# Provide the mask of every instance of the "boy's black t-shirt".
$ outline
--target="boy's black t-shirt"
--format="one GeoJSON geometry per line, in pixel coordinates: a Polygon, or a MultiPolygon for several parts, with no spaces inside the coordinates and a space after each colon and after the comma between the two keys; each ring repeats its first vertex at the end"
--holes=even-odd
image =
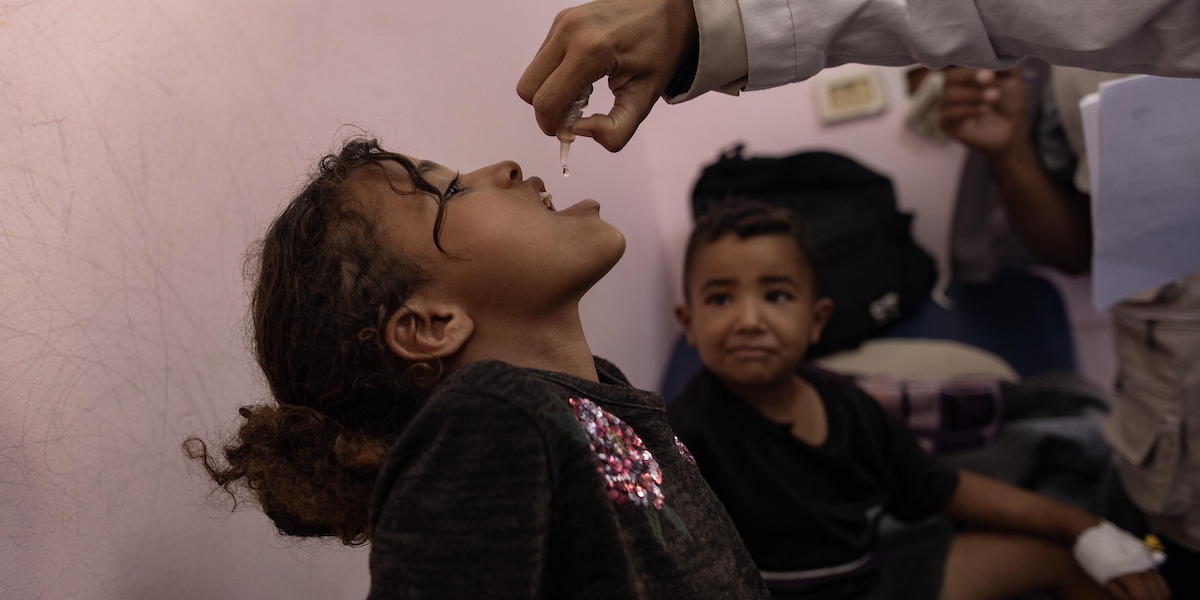
{"type": "Polygon", "coordinates": [[[731,393],[711,370],[704,369],[691,380],[684,393],[669,406],[669,418],[677,434],[693,452],[700,469],[727,509],[759,568],[765,571],[804,571],[849,565],[870,556],[875,549],[877,517],[884,511],[904,520],[915,520],[937,513],[947,505],[957,486],[958,473],[938,463],[918,446],[911,432],[889,417],[875,401],[846,378],[804,366],[798,372],[815,387],[825,405],[829,433],[824,444],[815,447],[791,435],[790,425],[773,422],[731,393]]]}
{"type": "Polygon", "coordinates": [[[596,358],[600,382],[493,361],[466,364],[441,384],[402,433],[378,476],[371,514],[370,598],[507,598],[638,599],[769,598],[765,585],[727,515],[669,426],[661,396],[635,389],[613,365],[596,358]]]}

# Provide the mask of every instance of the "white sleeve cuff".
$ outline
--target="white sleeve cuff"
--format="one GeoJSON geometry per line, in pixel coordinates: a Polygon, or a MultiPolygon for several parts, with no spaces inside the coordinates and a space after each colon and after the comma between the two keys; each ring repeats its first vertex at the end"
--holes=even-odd
{"type": "Polygon", "coordinates": [[[810,77],[824,67],[824,50],[811,44],[812,40],[800,40],[799,36],[805,31],[804,23],[796,23],[801,16],[794,13],[793,3],[786,0],[740,0],[747,59],[747,90],[759,90],[786,84],[810,77]]]}
{"type": "Polygon", "coordinates": [[[666,98],[667,102],[672,104],[686,101],[712,90],[737,95],[745,85],[747,70],[746,38],[737,0],[693,0],[699,35],[699,54],[696,74],[689,89],[684,93],[666,98]]]}

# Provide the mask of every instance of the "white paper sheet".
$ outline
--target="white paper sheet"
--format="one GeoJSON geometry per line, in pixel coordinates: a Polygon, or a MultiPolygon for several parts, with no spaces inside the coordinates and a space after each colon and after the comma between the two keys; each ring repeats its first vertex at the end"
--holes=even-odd
{"type": "Polygon", "coordinates": [[[1080,104],[1091,174],[1094,239],[1093,266],[1093,295],[1096,306],[1104,310],[1121,300],[1165,284],[1187,274],[1200,271],[1200,80],[1151,77],[1135,77],[1105,83],[1096,98],[1086,97],[1080,104]]]}
{"type": "MultiPolygon", "coordinates": [[[[1086,95],[1080,102],[1080,113],[1085,140],[1085,148],[1088,159],[1089,165],[1094,164],[1099,165],[1101,160],[1099,135],[1099,108],[1100,96],[1098,92],[1086,95]]],[[[1099,168],[1089,168],[1089,185],[1092,201],[1092,213],[1096,214],[1095,199],[1099,194],[1100,185],[1099,168]]]]}

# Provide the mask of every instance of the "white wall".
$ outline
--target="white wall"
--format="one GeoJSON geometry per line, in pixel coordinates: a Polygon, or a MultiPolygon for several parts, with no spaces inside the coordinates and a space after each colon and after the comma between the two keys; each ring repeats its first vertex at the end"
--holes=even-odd
{"type": "Polygon", "coordinates": [[[529,109],[515,97],[513,85],[563,1],[334,4],[312,0],[85,3],[41,0],[0,7],[0,234],[0,598],[361,598],[366,589],[365,551],[277,538],[265,517],[253,509],[230,516],[203,498],[209,484],[181,456],[179,442],[190,433],[219,436],[234,422],[236,406],[263,398],[265,391],[246,351],[242,254],[349,122],[380,135],[391,147],[466,168],[510,158],[547,180],[560,203],[593,195],[630,242],[626,258],[585,302],[585,321],[594,350],[615,360],[640,387],[655,387],[675,328],[670,319],[691,184],[699,168],[729,141],[745,139],[751,152],[783,152],[806,146],[838,149],[896,178],[902,204],[918,210],[917,236],[932,249],[942,248],[959,154],[901,132],[899,112],[825,131],[814,124],[810,91],[803,85],[735,100],[714,95],[680,107],[660,106],[637,140],[617,156],[587,144],[576,144],[571,179],[557,177],[557,145],[537,133],[529,109]]]}

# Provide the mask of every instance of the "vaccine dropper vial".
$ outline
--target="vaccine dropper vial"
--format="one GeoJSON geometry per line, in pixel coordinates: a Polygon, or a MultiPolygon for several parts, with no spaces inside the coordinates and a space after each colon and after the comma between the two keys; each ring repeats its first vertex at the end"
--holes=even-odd
{"type": "Polygon", "coordinates": [[[576,121],[582,118],[583,111],[586,107],[593,88],[590,84],[577,100],[571,104],[563,124],[559,131],[557,136],[560,141],[560,164],[562,168],[562,175],[567,178],[570,174],[568,166],[568,158],[570,146],[576,135],[571,130],[576,121]]]}

